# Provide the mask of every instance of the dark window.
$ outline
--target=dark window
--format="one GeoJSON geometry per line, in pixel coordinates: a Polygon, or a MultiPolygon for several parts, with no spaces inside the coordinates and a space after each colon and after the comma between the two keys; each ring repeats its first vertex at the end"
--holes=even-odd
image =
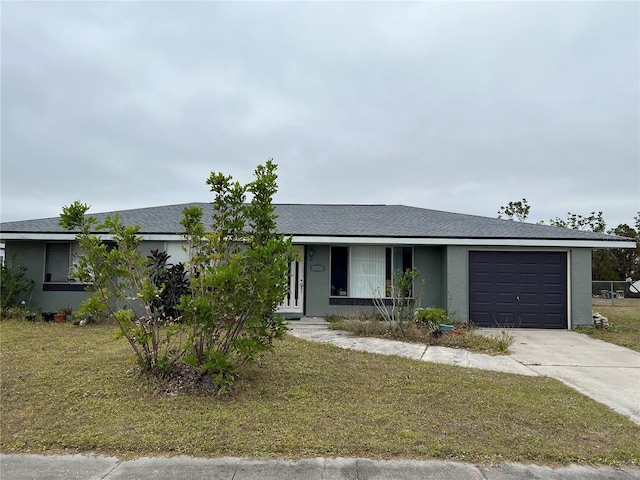
{"type": "Polygon", "coordinates": [[[45,282],[68,282],[70,263],[70,253],[71,247],[70,243],[48,243],[46,246],[45,273],[45,282]]]}
{"type": "Polygon", "coordinates": [[[349,252],[349,247],[331,247],[331,296],[348,296],[348,274],[349,252]]]}
{"type": "Polygon", "coordinates": [[[413,248],[411,247],[403,247],[400,249],[402,253],[402,270],[403,272],[412,268],[413,268],[413,248]]]}
{"type": "Polygon", "coordinates": [[[385,257],[385,287],[386,297],[390,297],[392,292],[392,275],[393,271],[392,260],[392,248],[386,248],[385,257]]]}

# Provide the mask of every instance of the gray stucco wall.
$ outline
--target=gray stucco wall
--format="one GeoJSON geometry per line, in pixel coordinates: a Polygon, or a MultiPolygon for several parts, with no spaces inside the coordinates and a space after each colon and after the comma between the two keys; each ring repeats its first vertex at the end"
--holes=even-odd
{"type": "MultiPolygon", "coordinates": [[[[330,305],[330,245],[313,245],[313,260],[309,255],[310,246],[306,248],[305,268],[306,282],[305,316],[324,316],[333,314],[352,315],[375,311],[375,307],[358,305],[330,305]]],[[[420,298],[422,306],[446,307],[444,290],[445,284],[441,275],[443,259],[445,250],[441,247],[414,247],[414,266],[419,270],[420,275],[414,283],[420,298]]]]}
{"type": "Polygon", "coordinates": [[[468,247],[460,246],[446,246],[446,293],[447,297],[446,308],[452,321],[468,321],[468,247]]]}
{"type": "Polygon", "coordinates": [[[570,293],[571,316],[569,320],[569,327],[572,328],[579,325],[592,325],[592,250],[587,248],[575,248],[570,251],[569,263],[571,274],[569,278],[570,283],[569,287],[570,293]]]}
{"type": "MultiPolygon", "coordinates": [[[[422,306],[446,308],[453,320],[468,321],[468,261],[470,246],[447,246],[443,247],[414,247],[414,265],[421,273],[415,284],[422,306]]],[[[85,292],[63,291],[43,291],[43,285],[46,241],[7,241],[5,247],[7,260],[11,258],[14,253],[18,254],[18,262],[26,267],[28,275],[36,282],[29,307],[51,313],[67,303],[76,310],[81,302],[89,295],[85,292]]],[[[329,305],[330,283],[330,247],[326,245],[313,245],[314,258],[310,258],[308,246],[305,251],[305,316],[324,316],[330,314],[351,315],[374,310],[374,307],[329,305]]],[[[569,276],[568,281],[570,311],[569,320],[570,327],[591,323],[591,248],[575,248],[568,251],[569,276]]],[[[152,249],[164,249],[164,242],[143,242],[142,246],[145,256],[152,249]]],[[[524,250],[513,248],[504,250],[524,250]]]]}
{"type": "MultiPolygon", "coordinates": [[[[570,328],[580,325],[586,325],[591,323],[592,302],[591,293],[591,248],[574,248],[568,250],[568,261],[569,271],[568,278],[569,310],[568,323],[570,328]]],[[[448,297],[447,308],[450,315],[456,321],[467,321],[469,313],[468,308],[469,300],[468,283],[468,266],[469,250],[495,250],[495,248],[484,248],[460,246],[448,246],[446,254],[446,276],[448,297]]],[[[503,248],[499,250],[512,251],[558,251],[558,249],[548,248],[513,248],[503,248]]]]}
{"type": "Polygon", "coordinates": [[[442,276],[442,272],[445,255],[445,249],[442,247],[414,247],[414,267],[418,269],[420,276],[416,279],[415,286],[419,293],[420,306],[425,307],[446,308],[446,284],[442,276]]]}
{"type": "MultiPolygon", "coordinates": [[[[27,268],[27,274],[35,283],[30,303],[29,308],[46,312],[56,312],[61,306],[69,305],[75,310],[79,307],[80,303],[90,295],[83,291],[43,291],[46,241],[7,241],[5,245],[6,256],[9,260],[14,253],[18,255],[16,261],[27,268]]],[[[164,250],[164,242],[142,242],[141,247],[145,256],[153,249],[164,250]]]]}

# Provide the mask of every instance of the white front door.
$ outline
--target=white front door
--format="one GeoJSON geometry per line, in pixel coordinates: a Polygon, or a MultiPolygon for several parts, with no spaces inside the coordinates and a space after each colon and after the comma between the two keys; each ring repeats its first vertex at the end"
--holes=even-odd
{"type": "Polygon", "coordinates": [[[304,247],[297,247],[298,260],[291,262],[289,276],[289,292],[278,309],[278,312],[283,313],[303,313],[304,303],[304,247]]]}

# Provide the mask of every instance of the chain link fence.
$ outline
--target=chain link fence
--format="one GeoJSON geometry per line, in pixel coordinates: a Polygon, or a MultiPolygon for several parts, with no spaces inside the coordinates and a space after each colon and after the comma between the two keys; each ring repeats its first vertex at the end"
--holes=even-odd
{"type": "Polygon", "coordinates": [[[592,295],[594,304],[607,305],[625,305],[631,302],[636,303],[640,301],[640,294],[631,291],[630,289],[631,283],[622,281],[592,281],[592,295]]]}

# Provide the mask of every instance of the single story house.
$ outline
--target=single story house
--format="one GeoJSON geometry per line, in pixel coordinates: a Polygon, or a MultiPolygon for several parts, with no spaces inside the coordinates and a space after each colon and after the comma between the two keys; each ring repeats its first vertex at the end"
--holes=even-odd
{"type": "MultiPolygon", "coordinates": [[[[356,313],[373,307],[373,297],[386,295],[386,286],[395,270],[416,267],[420,273],[412,290],[422,306],[445,308],[453,319],[461,321],[471,320],[478,325],[565,329],[592,322],[591,257],[594,248],[634,248],[635,242],[628,238],[535,224],[398,205],[276,204],[278,231],[292,236],[301,258],[291,266],[291,293],[279,310],[290,317],[356,313]]],[[[67,304],[75,307],[88,295],[83,286],[69,280],[68,275],[78,249],[74,234],[63,230],[57,218],[0,223],[0,241],[5,243],[6,258],[16,254],[35,284],[30,307],[52,312],[67,304]]],[[[144,250],[161,249],[170,254],[174,263],[185,260],[180,222],[185,204],[118,211],[124,224],[140,225],[144,250]]],[[[206,219],[211,218],[212,204],[202,203],[206,219]]],[[[101,219],[113,213],[93,214],[101,219]]]]}

